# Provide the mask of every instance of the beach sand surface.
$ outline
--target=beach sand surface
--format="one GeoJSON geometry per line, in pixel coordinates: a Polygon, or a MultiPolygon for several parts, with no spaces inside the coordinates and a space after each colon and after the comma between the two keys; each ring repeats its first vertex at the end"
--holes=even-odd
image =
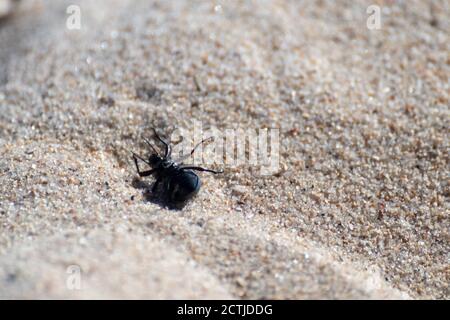
{"type": "Polygon", "coordinates": [[[292,1],[287,0],[243,1],[39,1],[23,0],[2,11],[0,22],[0,299],[32,298],[273,299],[449,299],[449,144],[450,6],[448,1],[292,1]],[[262,176],[258,167],[248,164],[234,167],[216,163],[210,167],[226,170],[222,175],[199,173],[203,183],[200,193],[182,210],[170,210],[148,199],[146,189],[154,181],[150,178],[138,179],[130,151],[149,154],[140,136],[152,137],[152,126],[166,139],[177,128],[190,131],[197,122],[205,129],[279,128],[279,168],[272,175],[262,176]],[[367,28],[368,6],[376,4],[381,10],[380,30],[367,28]],[[81,29],[68,29],[68,5],[80,7],[81,29]]]}

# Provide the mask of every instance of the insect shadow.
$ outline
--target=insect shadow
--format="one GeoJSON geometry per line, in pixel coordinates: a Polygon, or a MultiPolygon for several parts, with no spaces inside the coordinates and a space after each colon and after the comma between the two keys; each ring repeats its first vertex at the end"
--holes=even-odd
{"type": "Polygon", "coordinates": [[[165,198],[163,193],[159,190],[155,190],[155,192],[152,191],[154,183],[149,183],[140,179],[136,177],[134,177],[132,181],[132,186],[136,189],[142,190],[145,201],[147,201],[158,205],[162,207],[170,207],[166,200],[163,198],[165,198]]]}
{"type": "Polygon", "coordinates": [[[223,173],[223,171],[217,171],[196,166],[185,165],[181,162],[191,156],[200,145],[212,139],[204,139],[193,148],[189,154],[185,155],[177,162],[171,159],[172,147],[160,138],[155,129],[153,129],[155,136],[164,146],[164,153],[162,156],[145,137],[144,140],[151,150],[151,153],[147,160],[133,152],[132,153],[137,172],[140,177],[154,176],[156,180],[152,185],[138,179],[133,180],[133,187],[140,189],[144,189],[144,197],[149,201],[171,209],[182,209],[187,203],[191,199],[199,192],[201,185],[201,180],[194,171],[200,171],[209,172],[215,174],[223,173]],[[145,163],[150,169],[142,172],[137,161],[139,160],[145,163]]]}

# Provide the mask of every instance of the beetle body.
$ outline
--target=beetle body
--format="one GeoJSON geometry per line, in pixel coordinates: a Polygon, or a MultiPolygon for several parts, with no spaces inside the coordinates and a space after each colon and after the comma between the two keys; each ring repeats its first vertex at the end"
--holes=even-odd
{"type": "Polygon", "coordinates": [[[189,170],[190,171],[182,171],[179,173],[169,177],[165,178],[165,185],[164,189],[167,193],[168,201],[174,204],[182,204],[195,196],[199,192],[201,185],[201,180],[193,171],[189,170]]]}
{"type": "Polygon", "coordinates": [[[157,163],[159,164],[153,169],[155,170],[153,174],[156,179],[156,181],[153,187],[153,192],[156,192],[159,184],[161,184],[164,197],[167,202],[178,207],[195,196],[201,188],[201,180],[195,172],[191,170],[182,168],[176,163],[170,160],[160,158],[157,163]]]}
{"type": "MultiPolygon", "coordinates": [[[[187,201],[194,197],[199,192],[201,185],[201,180],[194,171],[204,171],[216,174],[223,171],[216,171],[200,167],[186,166],[179,164],[171,159],[171,149],[169,145],[157,135],[155,130],[156,138],[165,145],[165,153],[161,157],[150,142],[144,139],[147,144],[152,148],[153,152],[147,160],[133,153],[133,157],[138,174],[142,177],[153,175],[156,179],[151,192],[156,193],[159,185],[162,185],[163,198],[170,207],[181,208],[185,205],[187,201]],[[138,164],[138,159],[146,163],[152,169],[147,171],[140,171],[138,164]]],[[[204,140],[196,145],[189,155],[192,155],[197,147],[207,140],[204,140]]]]}

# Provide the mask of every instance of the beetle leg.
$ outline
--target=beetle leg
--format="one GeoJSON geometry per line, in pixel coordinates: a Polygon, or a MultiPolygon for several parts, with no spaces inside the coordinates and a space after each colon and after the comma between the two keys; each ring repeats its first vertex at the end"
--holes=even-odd
{"type": "Polygon", "coordinates": [[[197,167],[193,166],[191,167],[181,167],[181,169],[186,170],[193,170],[209,172],[216,174],[223,173],[223,170],[217,171],[213,170],[200,167],[197,167]]]}
{"type": "Polygon", "coordinates": [[[152,193],[155,193],[157,190],[157,188],[159,184],[161,181],[162,180],[158,178],[153,185],[152,189],[152,193]]]}
{"type": "Polygon", "coordinates": [[[148,176],[154,173],[155,171],[155,169],[153,169],[146,171],[140,171],[140,170],[137,159],[138,160],[139,159],[146,163],[148,163],[139,156],[133,153],[133,157],[137,171],[137,172],[141,178],[142,177],[148,176]]]}
{"type": "Polygon", "coordinates": [[[135,160],[135,164],[137,161],[136,159],[138,159],[142,161],[150,166],[150,163],[137,154],[133,152],[132,152],[134,160],[135,160]]]}

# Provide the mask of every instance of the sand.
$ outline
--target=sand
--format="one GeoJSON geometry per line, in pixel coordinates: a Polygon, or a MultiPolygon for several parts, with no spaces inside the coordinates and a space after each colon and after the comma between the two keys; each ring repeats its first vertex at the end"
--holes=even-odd
{"type": "Polygon", "coordinates": [[[2,12],[0,28],[0,299],[24,298],[283,299],[449,299],[449,144],[450,6],[448,1],[124,1],[22,1],[2,12]],[[147,153],[140,134],[151,136],[151,126],[167,138],[177,127],[189,130],[194,119],[207,128],[280,128],[280,168],[274,175],[260,176],[254,166],[225,167],[223,175],[200,174],[203,184],[200,194],[182,210],[169,210],[146,198],[145,182],[151,186],[152,178],[138,180],[129,150],[147,153]],[[381,29],[368,30],[366,7],[375,3],[381,7],[381,29]],[[68,30],[66,8],[73,3],[81,8],[81,30],[68,30]]]}

